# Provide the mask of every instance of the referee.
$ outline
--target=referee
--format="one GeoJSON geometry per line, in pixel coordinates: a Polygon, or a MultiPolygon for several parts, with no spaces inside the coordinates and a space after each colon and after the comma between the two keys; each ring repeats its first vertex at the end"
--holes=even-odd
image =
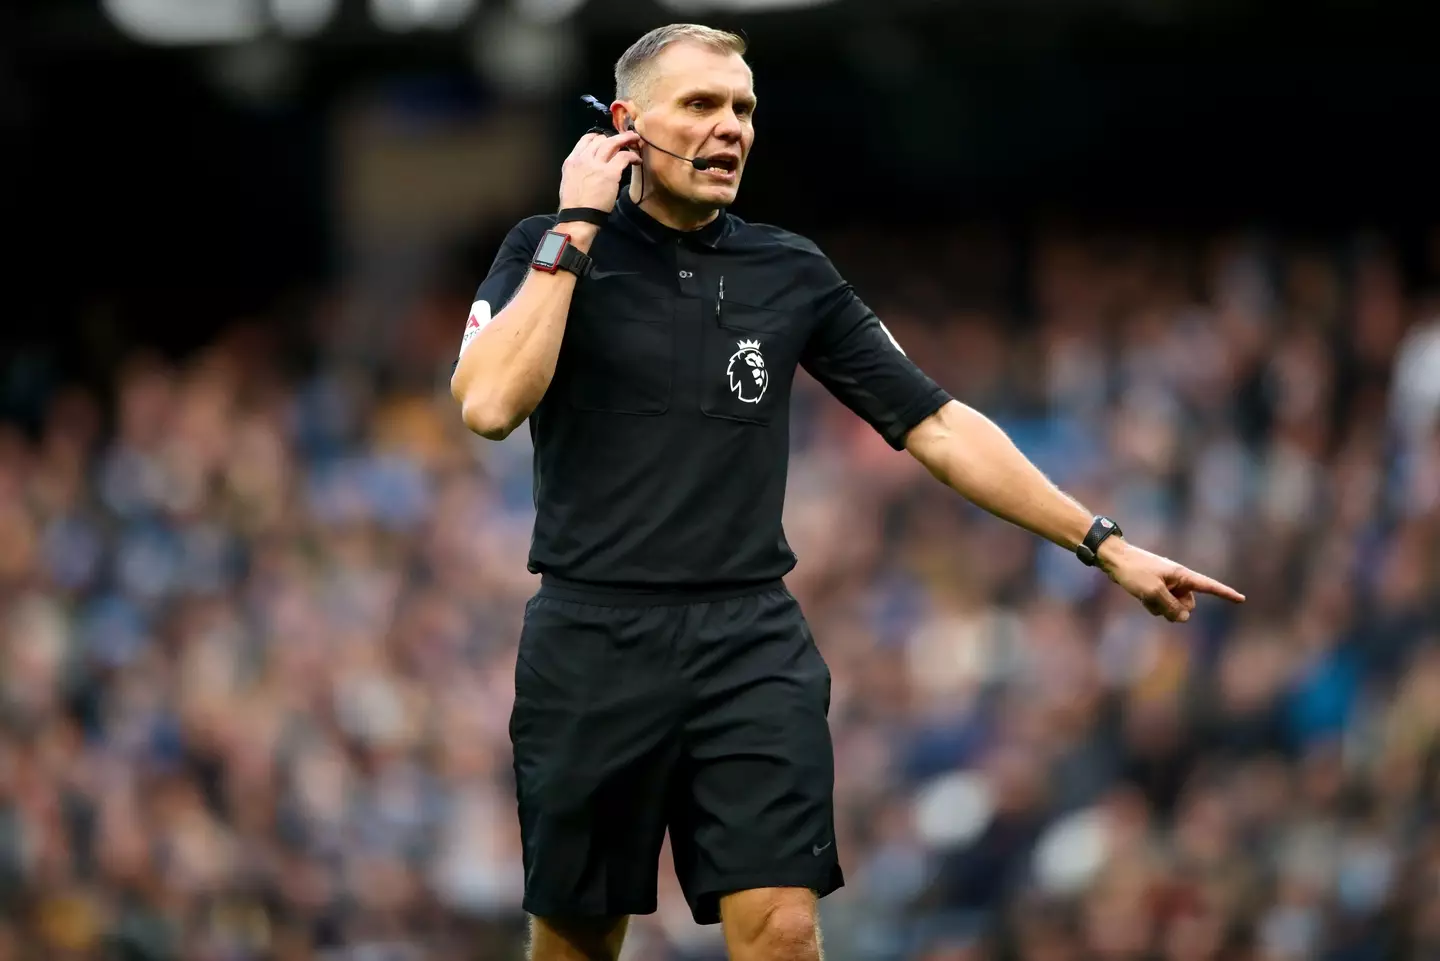
{"type": "Polygon", "coordinates": [[[1080,555],[1158,615],[1184,622],[1203,592],[1242,602],[1237,591],[1124,541],[1114,521],[1093,515],[1054,487],[987,418],[952,399],[914,364],[818,248],[804,237],[729,215],[753,142],[756,99],[740,36],[685,23],[654,29],[629,48],[615,66],[614,134],[582,137],[562,167],[559,214],[530,217],[512,229],[475,298],[451,384],[469,429],[497,441],[528,420],[534,444],[536,519],[528,567],[542,582],[524,612],[511,725],[532,952],[536,961],[617,958],[629,915],[655,911],[659,852],[668,829],[679,879],[697,923],[720,923],[734,961],[814,961],[821,955],[815,901],[842,885],[832,814],[833,756],[827,722],[831,677],[797,604],[781,580],[796,563],[782,532],[791,385],[800,365],[897,450],[906,450],[940,480],[976,505],[1080,555]],[[627,192],[618,184],[634,165],[627,192]]]}

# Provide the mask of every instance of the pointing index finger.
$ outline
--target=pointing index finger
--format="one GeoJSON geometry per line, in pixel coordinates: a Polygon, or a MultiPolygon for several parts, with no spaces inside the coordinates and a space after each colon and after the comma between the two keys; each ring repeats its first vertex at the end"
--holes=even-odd
{"type": "Polygon", "coordinates": [[[1188,570],[1184,579],[1185,586],[1192,590],[1217,596],[1235,603],[1243,603],[1246,599],[1244,595],[1232,588],[1218,581],[1188,570]]]}

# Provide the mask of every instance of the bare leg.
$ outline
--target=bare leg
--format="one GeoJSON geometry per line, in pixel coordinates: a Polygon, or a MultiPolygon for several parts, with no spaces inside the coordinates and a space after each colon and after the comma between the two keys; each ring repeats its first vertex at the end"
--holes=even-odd
{"type": "Polygon", "coordinates": [[[528,954],[529,961],[617,961],[628,926],[628,917],[574,920],[532,917],[530,927],[530,942],[528,954]]]}
{"type": "Polygon", "coordinates": [[[817,900],[813,892],[804,888],[765,888],[737,892],[723,897],[720,904],[723,929],[730,961],[822,961],[821,939],[817,916],[817,900]]]}

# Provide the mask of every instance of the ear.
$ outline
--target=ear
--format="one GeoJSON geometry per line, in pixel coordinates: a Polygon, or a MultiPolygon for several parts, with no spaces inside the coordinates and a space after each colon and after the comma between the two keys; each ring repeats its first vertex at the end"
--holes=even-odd
{"type": "Polygon", "coordinates": [[[629,131],[634,129],[634,119],[635,114],[634,105],[628,101],[615,101],[611,106],[612,123],[615,129],[621,132],[629,131]]]}

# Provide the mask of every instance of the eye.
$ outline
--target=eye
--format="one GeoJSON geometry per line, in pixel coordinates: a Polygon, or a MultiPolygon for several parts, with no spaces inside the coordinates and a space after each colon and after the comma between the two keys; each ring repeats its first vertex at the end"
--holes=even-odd
{"type": "Polygon", "coordinates": [[[702,110],[707,109],[709,105],[708,101],[701,99],[696,99],[688,102],[687,106],[693,110],[702,110]]]}

